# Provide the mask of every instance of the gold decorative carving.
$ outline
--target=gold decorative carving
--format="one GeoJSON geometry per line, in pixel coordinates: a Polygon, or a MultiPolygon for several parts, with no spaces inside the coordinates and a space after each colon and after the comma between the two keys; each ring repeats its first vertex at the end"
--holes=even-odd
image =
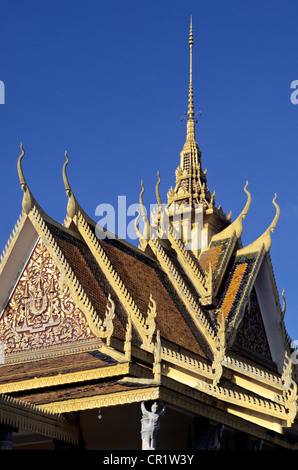
{"type": "Polygon", "coordinates": [[[276,211],[275,215],[270,225],[264,233],[256,240],[249,245],[245,247],[238,251],[238,253],[242,255],[242,254],[251,253],[259,251],[264,247],[264,248],[267,253],[270,249],[271,245],[271,233],[274,232],[276,226],[279,218],[280,213],[280,209],[277,203],[276,202],[277,195],[276,193],[272,201],[272,202],[275,207],[276,211]]]}
{"type": "Polygon", "coordinates": [[[296,382],[292,379],[292,363],[286,351],[284,362],[283,372],[281,380],[282,380],[283,391],[284,403],[287,409],[288,409],[288,413],[287,422],[289,426],[293,423],[297,413],[297,386],[296,382]]]}
{"type": "Polygon", "coordinates": [[[20,146],[21,150],[21,154],[19,157],[17,165],[18,173],[21,186],[22,189],[24,193],[23,198],[22,205],[23,213],[28,214],[31,210],[35,202],[28,187],[23,173],[22,166],[22,160],[25,154],[22,142],[21,142],[20,146]]]}
{"type": "Polygon", "coordinates": [[[125,357],[129,362],[131,359],[131,351],[132,331],[132,327],[131,316],[129,312],[128,313],[128,319],[127,323],[125,340],[124,347],[124,351],[125,357]]]}
{"type": "Polygon", "coordinates": [[[108,347],[110,344],[110,339],[112,335],[113,331],[113,320],[115,316],[115,304],[110,295],[109,293],[108,298],[108,302],[105,314],[105,318],[101,326],[100,327],[101,333],[101,337],[106,337],[108,347]]]}
{"type": "Polygon", "coordinates": [[[76,444],[79,442],[79,428],[77,422],[68,417],[41,410],[33,404],[23,402],[12,397],[0,395],[0,423],[19,428],[35,433],[39,433],[45,436],[76,444]]]}
{"type": "Polygon", "coordinates": [[[72,383],[78,383],[98,379],[102,379],[115,376],[118,376],[130,373],[130,367],[128,362],[123,362],[123,363],[87,370],[77,372],[61,373],[56,373],[52,375],[43,377],[36,377],[32,379],[26,379],[22,381],[12,382],[4,384],[0,384],[0,394],[3,393],[8,394],[21,391],[39,389],[47,387],[59,386],[72,383]]]}
{"type": "Polygon", "coordinates": [[[167,256],[166,252],[162,247],[156,235],[153,234],[149,241],[150,246],[161,266],[167,274],[170,281],[186,307],[199,329],[204,335],[210,346],[213,351],[215,350],[215,333],[206,318],[200,306],[194,298],[168,256],[167,256]]]}
{"type": "Polygon", "coordinates": [[[216,385],[219,381],[222,375],[223,370],[223,366],[222,365],[225,355],[225,319],[223,311],[222,313],[221,321],[220,323],[216,338],[216,347],[214,355],[214,357],[212,365],[212,369],[214,373],[213,384],[216,385]]]}
{"type": "Polygon", "coordinates": [[[139,333],[143,341],[142,347],[152,351],[154,346],[152,343],[151,338],[152,317],[150,307],[148,311],[149,315],[149,319],[144,316],[129,292],[120,276],[112,264],[102,246],[92,232],[83,214],[79,211],[77,215],[77,226],[80,233],[88,245],[92,253],[102,269],[111,285],[128,312],[134,325],[139,333]]]}
{"type": "Polygon", "coordinates": [[[157,329],[156,336],[156,340],[154,350],[154,357],[153,370],[154,378],[155,382],[159,383],[161,380],[161,363],[162,351],[160,335],[160,331],[158,330],[157,329]]]}
{"type": "Polygon", "coordinates": [[[258,301],[255,290],[253,287],[248,302],[245,309],[245,313],[241,322],[239,325],[235,340],[235,344],[263,357],[270,360],[271,356],[267,338],[258,301]]]}
{"type": "Polygon", "coordinates": [[[238,238],[242,235],[243,229],[242,221],[246,216],[250,206],[251,202],[251,195],[249,191],[247,190],[248,182],[246,182],[246,184],[244,188],[244,190],[247,195],[247,201],[244,208],[243,209],[238,217],[226,228],[224,230],[213,236],[211,241],[232,237],[235,233],[237,238],[238,238]]]}
{"type": "MultiPolygon", "coordinates": [[[[64,283],[59,271],[43,242],[39,239],[31,257],[0,320],[0,339],[5,344],[5,354],[35,349],[50,347],[65,343],[90,339],[94,340],[96,336],[92,333],[86,317],[73,300],[68,285],[64,283]]],[[[108,326],[109,333],[112,328],[108,326]]]]}
{"type": "Polygon", "coordinates": [[[146,324],[147,329],[146,332],[146,336],[143,337],[143,344],[146,345],[150,346],[150,345],[152,341],[152,337],[155,330],[156,325],[155,320],[157,313],[156,307],[156,303],[153,298],[151,294],[150,295],[150,301],[148,307],[147,313],[146,324]]]}
{"type": "Polygon", "coordinates": [[[152,385],[147,389],[142,388],[140,389],[128,390],[124,392],[118,392],[105,395],[101,395],[83,398],[79,398],[51,403],[39,406],[39,408],[49,412],[62,413],[67,413],[75,411],[121,405],[145,401],[155,400],[159,398],[159,387],[152,387],[152,385]]]}

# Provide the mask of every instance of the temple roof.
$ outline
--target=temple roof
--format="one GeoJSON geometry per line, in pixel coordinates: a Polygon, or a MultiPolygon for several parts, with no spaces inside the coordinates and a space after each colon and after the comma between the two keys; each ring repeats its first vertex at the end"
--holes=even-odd
{"type": "Polygon", "coordinates": [[[0,269],[0,341],[4,344],[5,362],[0,365],[0,392],[39,406],[44,410],[69,412],[89,407],[91,397],[97,406],[165,397],[183,407],[183,392],[188,398],[188,411],[194,407],[192,400],[206,404],[211,397],[217,408],[251,421],[253,411],[267,428],[282,433],[283,427],[291,427],[296,417],[296,388],[292,366],[289,360],[291,349],[284,322],[284,309],[281,305],[270,258],[271,236],[279,219],[279,207],[273,198],[275,214],[266,231],[255,242],[243,247],[241,239],[244,219],[250,206],[251,197],[246,184],[244,190],[246,196],[241,213],[233,221],[215,206],[206,184],[206,173],[201,171],[201,153],[195,139],[195,122],[193,100],[192,65],[193,34],[191,25],[189,41],[190,51],[190,76],[187,136],[182,152],[175,190],[171,191],[166,207],[161,203],[158,188],[161,181],[159,176],[156,188],[158,216],[153,227],[145,213],[143,199],[144,183],[140,195],[140,211],[134,224],[141,244],[138,248],[99,227],[86,213],[76,198],[67,176],[68,155],[61,171],[68,200],[65,221],[61,225],[47,215],[32,195],[22,170],[23,144],[18,162],[18,173],[23,192],[22,211],[1,258],[0,269]],[[203,205],[204,224],[211,214],[220,221],[208,244],[197,253],[191,250],[179,235],[172,219],[166,229],[163,223],[166,210],[171,211],[172,202],[203,205]],[[144,233],[140,232],[138,221],[141,213],[145,222],[144,233]],[[99,229],[106,237],[97,237],[99,229]]]}

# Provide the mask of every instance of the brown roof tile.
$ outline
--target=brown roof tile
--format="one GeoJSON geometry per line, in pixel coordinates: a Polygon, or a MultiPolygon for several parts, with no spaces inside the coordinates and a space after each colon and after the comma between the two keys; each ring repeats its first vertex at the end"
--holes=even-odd
{"type": "Polygon", "coordinates": [[[144,316],[146,316],[151,293],[157,305],[157,312],[156,323],[162,337],[169,341],[194,352],[200,355],[205,356],[202,348],[198,342],[200,337],[195,333],[197,329],[193,324],[180,300],[174,291],[165,275],[157,265],[156,263],[144,257],[141,252],[131,251],[119,242],[115,241],[101,241],[103,248],[144,316]]]}
{"type": "Polygon", "coordinates": [[[4,364],[0,366],[0,384],[10,382],[28,380],[37,377],[37,378],[73,372],[77,372],[116,364],[115,360],[99,351],[98,351],[67,355],[54,358],[40,360],[9,365],[10,364],[4,364]]]}
{"type": "Polygon", "coordinates": [[[20,400],[37,405],[73,399],[91,397],[139,389],[142,388],[148,388],[148,385],[135,383],[124,382],[120,382],[116,380],[110,380],[108,381],[101,381],[94,383],[83,384],[79,386],[58,387],[51,391],[47,391],[25,394],[19,393],[14,395],[20,400]]]}
{"type": "MultiPolygon", "coordinates": [[[[103,321],[108,301],[108,295],[113,293],[92,254],[84,242],[71,235],[65,231],[56,229],[58,227],[50,227],[56,242],[63,253],[68,263],[71,267],[83,289],[98,315],[103,321]]],[[[122,306],[118,303],[116,306],[116,315],[114,321],[114,335],[118,338],[124,340],[125,336],[125,327],[126,317],[122,311],[122,306]]],[[[112,295],[113,301],[114,296],[112,295]]]]}

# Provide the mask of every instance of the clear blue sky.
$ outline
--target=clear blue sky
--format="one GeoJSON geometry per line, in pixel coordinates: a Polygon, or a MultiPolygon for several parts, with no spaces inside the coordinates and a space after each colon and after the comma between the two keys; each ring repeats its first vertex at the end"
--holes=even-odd
{"type": "Polygon", "coordinates": [[[87,213],[96,220],[95,211],[98,204],[109,203],[117,207],[118,195],[127,195],[127,205],[138,202],[140,180],[144,179],[146,204],[155,203],[156,170],[161,174],[161,194],[165,203],[168,189],[175,183],[175,170],[179,163],[179,155],[185,140],[185,122],[179,121],[187,106],[189,56],[188,51],[189,19],[192,14],[195,40],[193,61],[195,109],[202,112],[196,128],[196,136],[203,155],[203,166],[208,169],[208,184],[211,191],[216,190],[216,203],[236,217],[244,206],[246,198],[243,188],[247,179],[252,196],[251,208],[244,222],[243,244],[248,244],[264,232],[274,217],[273,196],[277,192],[281,215],[272,239],[271,253],[279,294],[285,287],[287,303],[286,324],[292,340],[298,339],[298,309],[296,299],[298,280],[298,189],[297,139],[298,135],[298,106],[291,103],[291,82],[298,79],[298,0],[72,0],[2,0],[0,7],[0,79],[5,85],[5,104],[0,106],[0,130],[1,214],[0,243],[2,251],[21,210],[22,197],[16,167],[21,140],[27,153],[22,163],[28,184],[38,202],[50,216],[60,222],[64,219],[67,201],[61,174],[66,149],[70,158],[68,173],[75,195],[87,213]]]}

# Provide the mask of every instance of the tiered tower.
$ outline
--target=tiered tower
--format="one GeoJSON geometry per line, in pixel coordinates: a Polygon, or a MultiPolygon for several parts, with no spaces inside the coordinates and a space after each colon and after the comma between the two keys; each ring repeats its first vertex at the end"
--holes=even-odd
{"type": "Polygon", "coordinates": [[[188,246],[192,247],[192,251],[198,256],[200,252],[206,248],[212,236],[220,231],[230,223],[230,216],[226,216],[220,205],[217,209],[215,205],[215,192],[210,193],[207,183],[207,170],[202,170],[201,152],[195,136],[195,123],[196,121],[194,107],[193,80],[193,50],[194,40],[193,36],[192,19],[190,25],[189,39],[190,61],[190,70],[187,119],[187,125],[186,140],[180,155],[180,165],[176,171],[176,185],[168,191],[168,201],[167,205],[173,225],[180,234],[182,239],[188,246]],[[184,222],[180,223],[180,215],[182,211],[184,215],[184,222]]]}

